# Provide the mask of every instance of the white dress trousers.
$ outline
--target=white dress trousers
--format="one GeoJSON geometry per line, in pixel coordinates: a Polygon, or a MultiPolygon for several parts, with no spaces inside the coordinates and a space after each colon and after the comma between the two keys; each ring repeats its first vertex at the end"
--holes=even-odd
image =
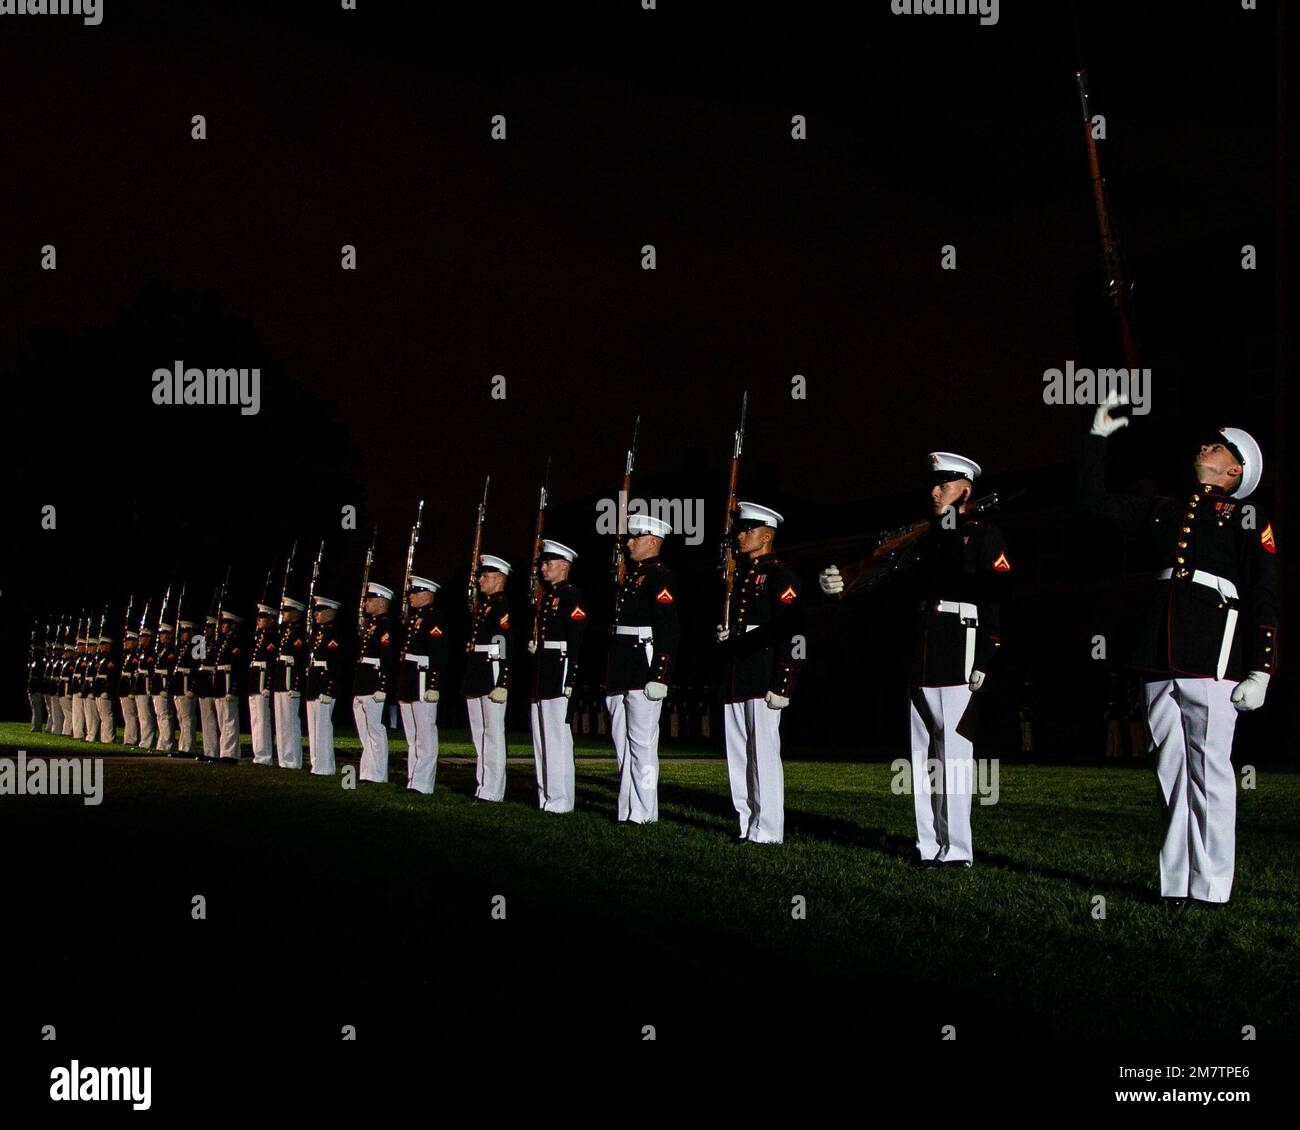
{"type": "Polygon", "coordinates": [[[545,699],[531,704],[531,718],[537,782],[539,808],[545,812],[564,813],[573,812],[575,800],[575,767],[572,729],[566,718],[569,700],[566,696],[545,699]]]}
{"type": "Polygon", "coordinates": [[[780,750],[780,725],[782,710],[768,708],[764,697],[724,704],[725,743],[732,800],[739,818],[739,835],[754,843],[780,843],[783,839],[784,815],[784,778],[780,750]]]}
{"type": "Polygon", "coordinates": [[[921,859],[948,862],[968,862],[973,860],[971,815],[975,778],[972,741],[957,731],[973,695],[967,683],[953,686],[910,688],[910,708],[912,787],[917,831],[917,846],[921,859]]]}
{"type": "Polygon", "coordinates": [[[605,696],[610,718],[610,731],[614,746],[619,776],[617,819],[622,822],[649,823],[658,820],[658,787],[659,765],[658,753],[659,725],[664,700],[653,701],[647,698],[641,689],[605,696]]]}
{"type": "Polygon", "coordinates": [[[1230,701],[1235,682],[1208,678],[1179,678],[1146,683],[1144,689],[1159,786],[1164,809],[1164,831],[1159,865],[1162,896],[1191,898],[1210,903],[1227,903],[1231,893],[1235,864],[1236,780],[1230,753],[1238,714],[1230,701]]]}

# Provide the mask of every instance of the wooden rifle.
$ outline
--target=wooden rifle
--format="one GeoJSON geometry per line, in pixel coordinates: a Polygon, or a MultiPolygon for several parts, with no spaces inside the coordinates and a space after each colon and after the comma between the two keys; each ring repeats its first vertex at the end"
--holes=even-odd
{"type": "MultiPolygon", "coordinates": [[[[847,595],[862,585],[867,574],[877,563],[890,558],[904,549],[916,543],[931,527],[933,523],[943,519],[932,517],[910,523],[899,528],[878,533],[870,554],[864,558],[839,568],[844,585],[843,595],[847,595]]],[[[1020,490],[1004,496],[995,491],[969,503],[963,514],[967,516],[979,514],[996,508],[1004,501],[1024,494],[1025,490],[1020,490]]]]}
{"type": "Polygon", "coordinates": [[[724,525],[720,553],[720,570],[722,574],[724,591],[721,625],[724,630],[729,629],[730,605],[735,582],[736,560],[732,534],[738,507],[738,473],[746,428],[748,391],[743,394],[739,428],[734,433],[732,458],[730,464],[727,493],[724,508],[724,525]]]}
{"type": "Polygon", "coordinates": [[[621,587],[626,575],[626,558],[624,541],[627,534],[628,518],[628,506],[630,497],[632,476],[635,466],[639,435],[640,414],[635,418],[632,442],[626,453],[625,468],[618,503],[618,517],[611,563],[611,577],[616,587],[621,587]]]}
{"type": "MultiPolygon", "coordinates": [[[[490,483],[490,474],[485,479],[484,493],[478,508],[470,561],[470,568],[467,586],[467,606],[472,620],[477,614],[480,596],[477,580],[480,562],[482,533],[485,520],[488,494],[490,483]]],[[[472,647],[472,638],[469,645],[472,647]]]]}
{"type": "Polygon", "coordinates": [[[540,561],[545,519],[549,498],[549,482],[552,459],[548,456],[544,481],[540,489],[529,580],[530,596],[533,606],[532,642],[535,648],[539,638],[540,615],[545,591],[540,575],[540,561]]]}
{"type": "Polygon", "coordinates": [[[422,529],[422,514],[424,501],[422,498],[418,503],[416,520],[411,529],[408,546],[402,590],[400,616],[402,623],[406,624],[409,614],[409,604],[414,557],[422,529]]]}
{"type": "Polygon", "coordinates": [[[1133,306],[1133,284],[1126,280],[1124,264],[1116,231],[1111,216],[1111,209],[1104,179],[1100,167],[1098,151],[1090,111],[1090,94],[1086,70],[1080,70],[1075,73],[1083,119],[1084,133],[1095,207],[1102,248],[1102,258],[1108,296],[1116,315],[1125,363],[1131,372],[1139,368],[1138,345],[1134,329],[1133,306]]]}

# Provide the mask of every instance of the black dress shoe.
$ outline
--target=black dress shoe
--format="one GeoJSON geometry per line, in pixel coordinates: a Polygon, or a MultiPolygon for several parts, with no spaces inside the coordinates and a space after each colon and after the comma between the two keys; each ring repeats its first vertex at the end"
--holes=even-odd
{"type": "Polygon", "coordinates": [[[1188,900],[1182,896],[1161,896],[1160,901],[1161,905],[1169,910],[1180,910],[1184,908],[1188,900]]]}
{"type": "Polygon", "coordinates": [[[1199,911],[1217,912],[1222,910],[1229,904],[1226,902],[1213,902],[1192,898],[1188,900],[1189,906],[1199,911]]]}
{"type": "Polygon", "coordinates": [[[963,860],[945,860],[941,862],[943,866],[951,868],[969,868],[973,866],[973,861],[963,860]]]}
{"type": "Polygon", "coordinates": [[[926,859],[915,857],[912,861],[913,866],[923,869],[933,869],[941,866],[941,861],[930,859],[926,859]]]}
{"type": "Polygon", "coordinates": [[[219,762],[223,764],[236,765],[240,763],[239,760],[235,758],[222,756],[216,759],[219,762]]]}

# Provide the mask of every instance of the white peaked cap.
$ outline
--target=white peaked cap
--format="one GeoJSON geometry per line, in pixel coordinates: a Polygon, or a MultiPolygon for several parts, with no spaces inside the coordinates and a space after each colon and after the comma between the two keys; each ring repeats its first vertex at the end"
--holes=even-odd
{"type": "Polygon", "coordinates": [[[188,628],[193,629],[196,625],[194,621],[183,619],[178,621],[178,626],[181,628],[188,628]]]}
{"type": "Polygon", "coordinates": [[[174,627],[171,623],[165,622],[160,622],[158,630],[160,632],[174,632],[174,627]]]}
{"type": "MultiPolygon", "coordinates": [[[[138,639],[138,632],[135,630],[128,630],[126,633],[126,639],[138,639]]],[[[69,644],[65,644],[65,646],[72,646],[69,644]]]]}
{"type": "Polygon", "coordinates": [[[932,452],[929,457],[931,462],[931,470],[935,472],[950,472],[957,476],[966,478],[973,481],[981,474],[980,465],[973,460],[958,454],[947,452],[932,452]]]}
{"type": "Polygon", "coordinates": [[[497,556],[482,554],[480,558],[480,567],[486,567],[498,570],[507,576],[511,571],[511,567],[508,561],[497,556]]]}
{"type": "Polygon", "coordinates": [[[1237,487],[1232,493],[1232,497],[1243,499],[1249,496],[1257,487],[1262,476],[1262,451],[1257,442],[1251,434],[1241,429],[1229,427],[1218,429],[1226,440],[1237,448],[1243,459],[1241,477],[1237,487]]]}
{"type": "Polygon", "coordinates": [[[628,516],[627,522],[629,534],[633,536],[650,535],[663,538],[672,533],[672,527],[667,521],[648,514],[633,514],[628,516]]]}
{"type": "Polygon", "coordinates": [[[554,540],[544,539],[541,543],[541,552],[552,554],[565,559],[571,562],[575,560],[578,555],[576,551],[564,544],[554,540]]]}
{"type": "Polygon", "coordinates": [[[314,602],[317,608],[328,608],[337,609],[341,607],[340,602],[336,600],[322,596],[314,596],[314,602]]]}
{"type": "Polygon", "coordinates": [[[221,614],[223,620],[227,620],[236,623],[242,623],[244,619],[243,617],[231,611],[223,610],[221,614]]]}
{"type": "Polygon", "coordinates": [[[105,636],[101,636],[97,639],[99,644],[112,643],[111,637],[105,636]]]}
{"type": "Polygon", "coordinates": [[[274,616],[276,611],[273,607],[264,603],[257,603],[257,612],[259,616],[274,616]]]}
{"type": "Polygon", "coordinates": [[[374,597],[380,597],[390,600],[394,597],[393,590],[381,584],[374,582],[368,582],[367,595],[374,597]]]}
{"type": "Polygon", "coordinates": [[[411,591],[421,590],[436,593],[440,587],[438,583],[423,577],[412,575],[410,578],[411,591]]]}
{"type": "Polygon", "coordinates": [[[758,521],[765,525],[775,529],[781,525],[784,519],[780,513],[771,508],[750,502],[742,501],[738,505],[740,519],[758,521]]]}
{"type": "Polygon", "coordinates": [[[295,599],[286,596],[282,598],[281,605],[281,609],[286,609],[302,611],[306,608],[305,604],[295,599]]]}

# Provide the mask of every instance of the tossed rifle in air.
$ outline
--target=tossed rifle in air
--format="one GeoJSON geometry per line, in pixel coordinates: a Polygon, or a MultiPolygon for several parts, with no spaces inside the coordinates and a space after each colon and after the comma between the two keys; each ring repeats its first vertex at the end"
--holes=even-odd
{"type": "Polygon", "coordinates": [[[545,516],[549,501],[549,484],[551,465],[551,459],[548,455],[543,483],[540,489],[529,581],[529,593],[533,608],[532,641],[535,649],[539,636],[539,627],[540,615],[544,594],[544,590],[539,573],[541,550],[544,534],[545,516]]]}
{"type": "Polygon", "coordinates": [[[1098,226],[1102,248],[1102,258],[1108,296],[1115,312],[1126,367],[1131,371],[1139,368],[1138,342],[1135,334],[1133,308],[1133,284],[1126,279],[1124,262],[1100,163],[1090,108],[1090,92],[1086,70],[1079,70],[1075,74],[1083,120],[1085,141],[1098,226]]]}
{"type": "Polygon", "coordinates": [[[617,524],[611,561],[611,577],[616,587],[621,586],[626,575],[626,558],[624,550],[624,539],[627,533],[628,506],[631,490],[632,475],[635,468],[639,436],[640,414],[635,418],[632,442],[626,453],[624,473],[617,508],[617,524]]]}
{"type": "Polygon", "coordinates": [[[736,560],[732,534],[738,507],[738,475],[746,428],[748,395],[747,391],[743,394],[739,426],[734,435],[727,490],[724,508],[724,519],[719,566],[723,579],[723,604],[721,625],[724,630],[729,629],[730,604],[735,582],[736,560]]]}
{"type": "Polygon", "coordinates": [[[372,539],[365,560],[361,584],[358,614],[358,632],[364,631],[365,625],[365,606],[370,580],[370,575],[377,547],[377,524],[373,526],[372,539]]]}
{"type": "Polygon", "coordinates": [[[411,580],[415,553],[422,530],[422,515],[424,500],[420,499],[417,508],[417,516],[410,533],[402,589],[400,616],[401,622],[405,624],[409,615],[409,604],[411,580]]]}
{"type": "MultiPolygon", "coordinates": [[[[934,518],[926,518],[898,528],[876,534],[873,548],[867,557],[840,567],[840,574],[844,584],[843,595],[847,595],[857,589],[869,587],[865,580],[868,573],[878,562],[888,559],[917,542],[931,527],[934,518]]],[[[1007,494],[992,492],[970,503],[964,513],[971,516],[997,508],[1003,503],[1027,493],[1022,489],[1007,494]]]]}
{"type": "Polygon", "coordinates": [[[490,480],[490,474],[485,479],[485,484],[482,498],[478,507],[470,560],[470,569],[467,585],[467,604],[472,619],[477,614],[480,596],[477,581],[480,563],[482,535],[486,514],[486,510],[490,480]]]}

